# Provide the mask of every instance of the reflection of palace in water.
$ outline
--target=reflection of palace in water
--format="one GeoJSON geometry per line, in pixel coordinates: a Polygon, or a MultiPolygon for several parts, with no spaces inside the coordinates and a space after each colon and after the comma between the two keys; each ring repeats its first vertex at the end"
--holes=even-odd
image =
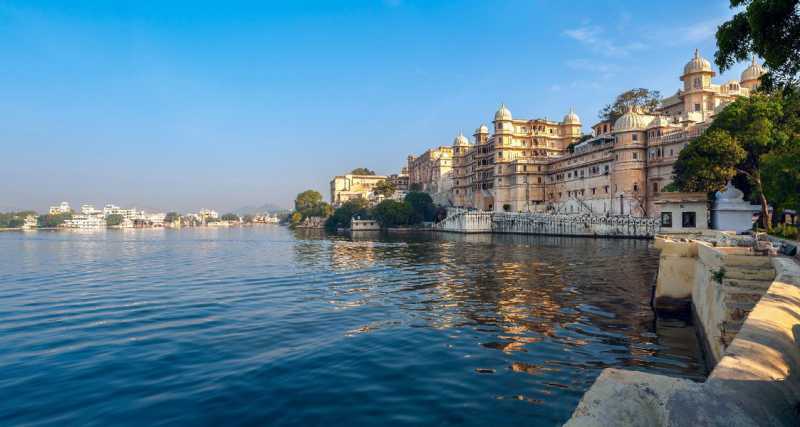
{"type": "MultiPolygon", "coordinates": [[[[448,330],[472,329],[490,333],[493,338],[479,344],[508,353],[529,351],[531,345],[544,341],[556,341],[564,345],[580,347],[590,342],[608,340],[628,346],[630,363],[634,365],[657,355],[654,315],[650,306],[650,287],[655,274],[655,253],[647,249],[649,242],[636,240],[613,240],[521,235],[466,235],[434,234],[415,236],[358,236],[352,239],[336,238],[329,242],[327,252],[315,254],[327,260],[329,269],[340,275],[331,285],[333,300],[341,296],[343,304],[366,304],[391,298],[398,301],[406,315],[435,329],[448,330]]],[[[534,368],[521,363],[516,370],[526,371],[534,368]]]]}

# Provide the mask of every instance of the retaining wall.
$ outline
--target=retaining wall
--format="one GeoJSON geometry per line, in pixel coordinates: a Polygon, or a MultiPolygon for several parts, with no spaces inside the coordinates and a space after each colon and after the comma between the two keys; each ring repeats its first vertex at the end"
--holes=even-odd
{"type": "Polygon", "coordinates": [[[534,213],[511,213],[455,210],[448,212],[448,217],[433,226],[433,230],[438,231],[464,233],[496,233],[602,237],[650,238],[655,236],[659,229],[659,221],[651,218],[642,218],[623,216],[557,215],[534,213]]]}

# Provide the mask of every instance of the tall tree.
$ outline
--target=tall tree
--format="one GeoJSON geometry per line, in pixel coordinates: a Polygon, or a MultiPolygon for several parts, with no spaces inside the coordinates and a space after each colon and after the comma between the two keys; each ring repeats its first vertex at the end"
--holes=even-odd
{"type": "Polygon", "coordinates": [[[390,180],[384,180],[377,183],[374,188],[374,193],[378,195],[382,195],[385,197],[389,197],[393,195],[395,191],[395,186],[390,180]]]}
{"type": "Polygon", "coordinates": [[[405,202],[409,204],[411,209],[411,216],[410,223],[415,224],[424,221],[432,221],[436,210],[431,197],[428,193],[422,192],[410,192],[405,197],[405,202]]]}
{"type": "Polygon", "coordinates": [[[800,134],[800,127],[795,113],[791,111],[797,102],[793,95],[777,93],[772,95],[756,94],[748,98],[739,98],[718,114],[709,129],[700,137],[692,141],[680,154],[675,166],[675,182],[683,191],[716,191],[720,189],[737,174],[745,176],[751,185],[752,195],[761,205],[762,224],[767,229],[771,229],[771,220],[768,213],[768,197],[762,175],[762,161],[768,154],[777,153],[790,147],[800,134]]]}
{"type": "Polygon", "coordinates": [[[411,205],[407,202],[401,202],[393,200],[384,200],[372,209],[372,216],[380,223],[382,227],[390,227],[400,225],[406,225],[412,223],[413,215],[411,205]]]}
{"type": "Polygon", "coordinates": [[[725,71],[737,62],[748,60],[754,54],[764,59],[769,72],[761,80],[763,87],[769,90],[779,87],[797,86],[799,82],[798,75],[800,71],[800,0],[730,0],[730,6],[741,10],[718,28],[716,35],[718,50],[715,55],[715,61],[721,71],[725,71]]]}
{"type": "Polygon", "coordinates": [[[614,103],[606,105],[598,114],[601,120],[614,122],[628,110],[628,108],[635,107],[639,108],[645,111],[651,111],[657,107],[661,101],[661,95],[659,91],[655,90],[651,90],[644,88],[635,88],[622,93],[617,96],[614,103]]]}
{"type": "Polygon", "coordinates": [[[304,212],[309,212],[315,208],[321,203],[323,199],[322,195],[318,192],[314,190],[308,190],[298,194],[295,200],[295,211],[303,213],[304,212]]]}

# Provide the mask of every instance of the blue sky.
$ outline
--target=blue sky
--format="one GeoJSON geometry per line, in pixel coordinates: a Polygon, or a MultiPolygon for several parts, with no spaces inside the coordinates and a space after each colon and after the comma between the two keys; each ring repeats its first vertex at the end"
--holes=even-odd
{"type": "MultiPolygon", "coordinates": [[[[679,86],[678,74],[696,46],[709,60],[714,56],[714,28],[733,14],[726,1],[610,2],[377,0],[371,1],[46,1],[0,1],[0,147],[0,209],[29,208],[41,210],[58,201],[108,203],[190,211],[208,206],[223,210],[268,202],[289,206],[295,194],[310,187],[327,196],[330,177],[362,165],[383,173],[398,172],[408,155],[451,142],[460,129],[469,135],[481,122],[489,123],[499,103],[507,103],[515,117],[561,118],[573,105],[587,129],[597,119],[597,111],[621,92],[632,87],[648,87],[671,95],[679,86]]],[[[738,79],[743,63],[721,77],[738,79]]]]}

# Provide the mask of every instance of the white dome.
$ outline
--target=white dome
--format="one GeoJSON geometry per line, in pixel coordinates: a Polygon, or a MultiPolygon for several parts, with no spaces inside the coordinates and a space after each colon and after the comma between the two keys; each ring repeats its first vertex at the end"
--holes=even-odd
{"type": "Polygon", "coordinates": [[[459,133],[459,134],[454,140],[453,145],[456,146],[462,146],[469,145],[469,140],[462,134],[464,133],[459,133]]]}
{"type": "Polygon", "coordinates": [[[564,116],[563,123],[569,125],[580,125],[581,123],[579,116],[575,113],[573,109],[572,108],[568,114],[564,116]]]}
{"type": "Polygon", "coordinates": [[[766,73],[766,69],[753,58],[750,66],[749,66],[742,72],[740,80],[744,82],[761,79],[759,78],[766,73]]]}
{"type": "Polygon", "coordinates": [[[651,120],[649,126],[648,124],[647,129],[658,128],[668,127],[671,123],[671,121],[665,116],[661,115],[655,117],[651,120]]]}
{"type": "Polygon", "coordinates": [[[485,124],[481,124],[479,128],[477,129],[476,130],[476,134],[488,134],[489,132],[488,128],[485,124]]]}
{"type": "Polygon", "coordinates": [[[654,117],[651,116],[640,114],[631,108],[627,112],[617,119],[614,125],[613,129],[615,133],[620,132],[642,130],[646,129],[654,117]]]}
{"type": "Polygon", "coordinates": [[[709,72],[713,73],[710,62],[706,59],[700,56],[698,49],[695,49],[694,57],[685,65],[684,70],[684,75],[693,73],[702,72],[709,72]]]}
{"type": "Polygon", "coordinates": [[[500,107],[495,114],[495,121],[508,121],[512,120],[512,116],[510,110],[503,104],[502,103],[500,107]]]}

